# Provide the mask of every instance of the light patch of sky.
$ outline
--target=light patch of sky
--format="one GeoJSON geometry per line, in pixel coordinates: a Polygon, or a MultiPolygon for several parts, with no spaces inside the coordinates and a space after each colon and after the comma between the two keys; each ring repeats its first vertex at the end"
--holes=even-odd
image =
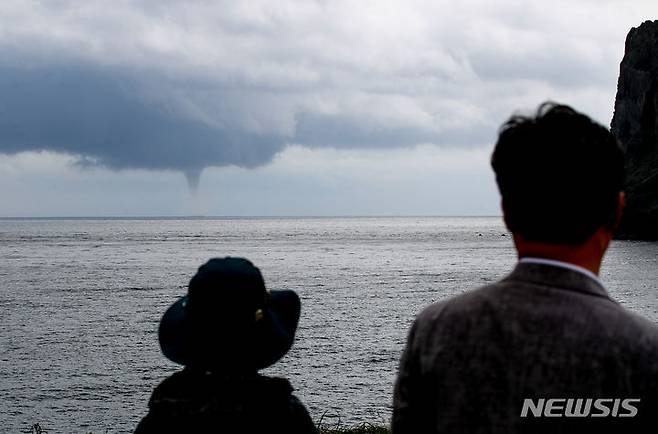
{"type": "Polygon", "coordinates": [[[0,157],[0,182],[4,187],[0,193],[2,216],[138,216],[161,215],[298,216],[373,215],[497,215],[499,211],[495,182],[488,164],[490,150],[483,147],[472,148],[442,147],[426,144],[410,149],[366,150],[310,149],[297,145],[287,146],[269,165],[255,169],[232,167],[206,169],[197,192],[189,194],[179,172],[132,170],[116,172],[100,168],[82,168],[75,166],[76,158],[47,152],[37,153],[32,152],[0,157]]]}

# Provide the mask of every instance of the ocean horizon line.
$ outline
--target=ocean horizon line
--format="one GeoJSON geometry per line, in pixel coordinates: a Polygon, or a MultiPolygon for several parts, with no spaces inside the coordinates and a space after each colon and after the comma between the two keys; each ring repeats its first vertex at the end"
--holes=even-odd
{"type": "Polygon", "coordinates": [[[450,214],[442,215],[424,214],[410,215],[356,214],[352,215],[347,214],[343,215],[234,215],[156,215],[134,216],[129,215],[119,216],[0,216],[0,221],[25,220],[238,220],[242,219],[247,220],[292,219],[343,219],[347,218],[364,219],[370,218],[374,219],[397,218],[502,218],[502,215],[478,215],[450,214]]]}

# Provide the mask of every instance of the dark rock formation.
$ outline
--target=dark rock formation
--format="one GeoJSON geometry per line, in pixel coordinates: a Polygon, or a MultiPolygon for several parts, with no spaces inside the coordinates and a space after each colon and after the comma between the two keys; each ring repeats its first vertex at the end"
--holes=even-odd
{"type": "Polygon", "coordinates": [[[623,239],[658,240],[658,46],[658,21],[647,21],[636,28],[632,28],[626,37],[625,52],[620,68],[614,114],[610,128],[626,150],[626,208],[617,237],[623,239]]]}

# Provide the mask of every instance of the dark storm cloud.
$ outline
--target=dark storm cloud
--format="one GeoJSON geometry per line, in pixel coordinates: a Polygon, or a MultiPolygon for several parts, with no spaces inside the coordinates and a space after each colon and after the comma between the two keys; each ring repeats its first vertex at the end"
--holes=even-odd
{"type": "Polygon", "coordinates": [[[521,7],[518,2],[428,2],[423,0],[385,3],[370,1],[299,2],[295,0],[234,2],[104,2],[99,0],[46,2],[7,0],[0,5],[0,153],[15,154],[24,151],[48,150],[76,155],[80,164],[105,166],[114,169],[137,168],[184,171],[193,186],[204,167],[234,165],[248,168],[266,164],[289,143],[312,147],[365,148],[411,147],[425,143],[470,147],[491,143],[499,123],[515,109],[535,107],[540,100],[570,98],[576,107],[604,118],[611,111],[618,54],[613,44],[622,49],[627,24],[617,24],[613,33],[607,21],[615,2],[595,3],[603,12],[593,19],[591,5],[557,0],[546,13],[545,2],[531,2],[534,7],[521,7]]]}
{"type": "Polygon", "coordinates": [[[191,186],[196,185],[200,173],[205,167],[234,165],[249,168],[266,164],[288,143],[296,143],[313,147],[335,147],[339,148],[412,146],[419,143],[432,142],[449,137],[455,144],[474,137],[460,137],[464,131],[446,132],[442,135],[427,129],[407,126],[383,125],[366,110],[366,114],[324,114],[298,110],[293,114],[293,129],[287,133],[278,133],[274,125],[256,132],[242,126],[252,111],[276,119],[277,111],[291,111],[285,106],[277,106],[276,101],[288,98],[285,93],[275,94],[263,102],[247,92],[242,99],[233,90],[206,83],[191,81],[183,84],[168,82],[166,77],[155,75],[151,77],[113,68],[101,69],[97,65],[68,64],[25,68],[0,66],[0,153],[11,154],[20,152],[49,150],[79,156],[79,164],[86,166],[96,165],[116,169],[178,170],[185,173],[191,186]],[[228,113],[224,119],[221,112],[211,110],[212,120],[193,116],[180,108],[186,98],[200,103],[210,98],[210,107],[225,100],[232,108],[243,113],[228,113]],[[185,96],[176,99],[170,95],[185,96]]]}
{"type": "Polygon", "coordinates": [[[0,66],[0,152],[9,154],[25,151],[49,150],[82,156],[81,164],[96,164],[115,169],[137,168],[154,169],[170,169],[184,171],[192,183],[203,167],[234,165],[245,167],[254,167],[267,163],[284,144],[283,138],[272,134],[260,135],[233,128],[222,128],[182,116],[146,101],[141,96],[137,83],[129,77],[89,67],[69,66],[56,68],[20,69],[0,66]]]}

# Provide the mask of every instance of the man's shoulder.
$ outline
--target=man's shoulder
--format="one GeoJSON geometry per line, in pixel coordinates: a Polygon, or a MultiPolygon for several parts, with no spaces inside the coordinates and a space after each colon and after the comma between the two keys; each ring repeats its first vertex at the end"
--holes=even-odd
{"type": "Polygon", "coordinates": [[[585,294],[557,287],[537,286],[527,282],[519,282],[506,278],[433,303],[423,309],[416,318],[415,327],[422,334],[432,333],[434,329],[448,327],[453,330],[461,328],[478,328],[478,323],[487,317],[495,316],[497,320],[511,323],[523,321],[529,318],[539,321],[543,320],[578,327],[587,323],[587,329],[611,340],[619,339],[638,347],[642,351],[650,351],[658,356],[658,325],[609,298],[585,294]]]}
{"type": "Polygon", "coordinates": [[[471,314],[480,309],[486,306],[497,302],[496,298],[503,285],[503,281],[499,281],[476,288],[469,289],[462,293],[435,302],[425,307],[417,316],[416,322],[423,323],[431,323],[441,319],[447,319],[451,317],[462,317],[471,314]]]}
{"type": "Polygon", "coordinates": [[[610,328],[615,329],[619,336],[631,338],[642,350],[650,350],[658,359],[658,325],[644,317],[618,304],[617,308],[614,312],[614,317],[607,324],[601,323],[602,327],[606,325],[610,328]]]}
{"type": "Polygon", "coordinates": [[[485,332],[482,320],[487,313],[497,310],[496,305],[501,302],[497,296],[500,290],[500,282],[487,285],[466,291],[462,293],[433,303],[423,309],[417,316],[413,324],[411,332],[414,346],[422,347],[435,345],[439,342],[457,342],[463,339],[477,339],[471,331],[478,331],[479,335],[485,332]]]}

